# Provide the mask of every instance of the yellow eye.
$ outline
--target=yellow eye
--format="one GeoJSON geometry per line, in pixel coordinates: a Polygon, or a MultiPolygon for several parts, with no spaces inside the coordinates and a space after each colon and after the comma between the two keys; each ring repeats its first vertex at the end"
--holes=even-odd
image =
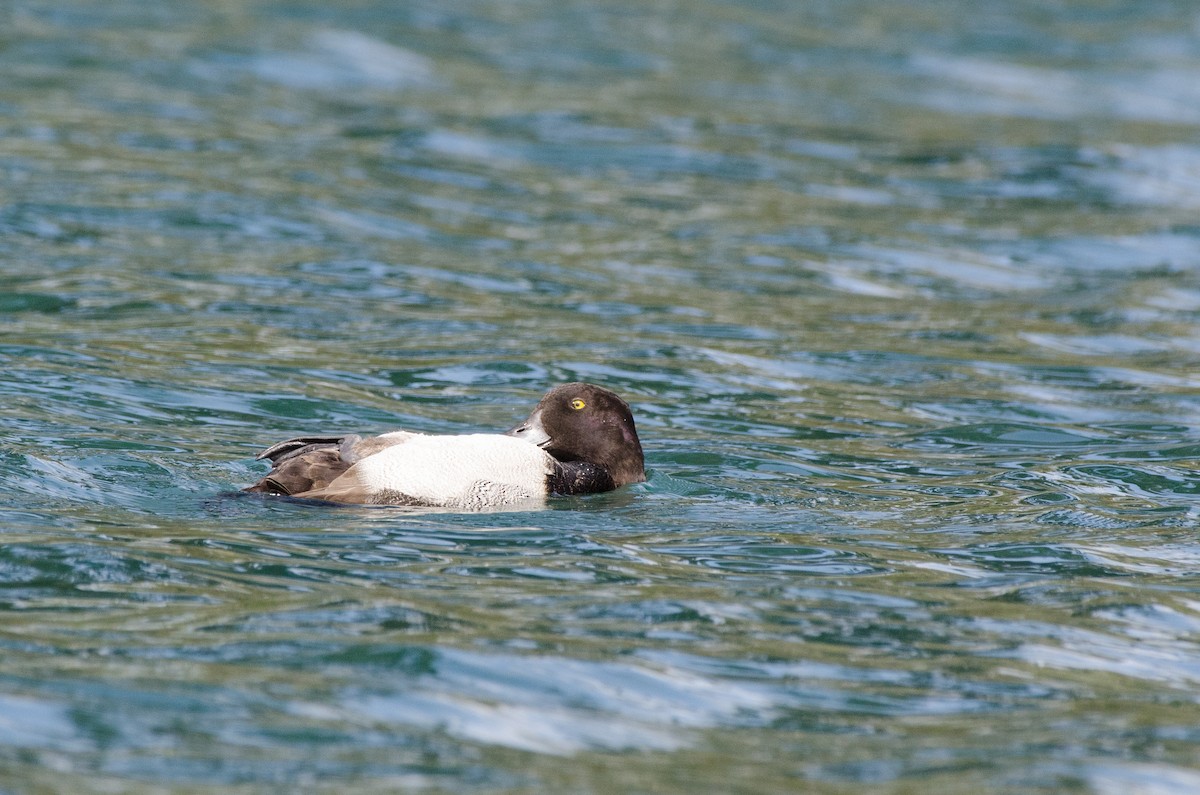
{"type": "Polygon", "coordinates": [[[580,410],[586,407],[586,403],[582,399],[576,398],[570,402],[570,406],[575,410],[580,410]]]}

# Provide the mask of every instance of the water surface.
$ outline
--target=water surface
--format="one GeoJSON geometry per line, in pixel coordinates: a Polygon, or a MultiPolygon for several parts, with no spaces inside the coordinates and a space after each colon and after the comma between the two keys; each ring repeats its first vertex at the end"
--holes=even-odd
{"type": "Polygon", "coordinates": [[[0,792],[969,792],[1190,793],[1200,790],[1200,259],[1200,14],[1187,2],[696,2],[229,3],[17,2],[0,11],[0,765],[0,792]],[[254,452],[290,434],[394,429],[457,433],[510,427],[555,382],[603,382],[632,403],[647,453],[649,481],[613,494],[555,501],[546,511],[461,515],[313,506],[224,496],[262,474],[254,452]]]}

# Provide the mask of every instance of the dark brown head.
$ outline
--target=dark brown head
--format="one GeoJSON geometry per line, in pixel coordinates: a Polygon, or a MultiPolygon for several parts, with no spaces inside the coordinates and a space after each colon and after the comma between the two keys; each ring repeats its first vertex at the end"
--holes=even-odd
{"type": "Polygon", "coordinates": [[[592,384],[577,382],[558,386],[545,395],[527,419],[509,431],[508,435],[523,438],[539,446],[560,462],[582,461],[602,468],[610,475],[616,487],[645,480],[643,453],[629,406],[614,392],[592,384]]]}

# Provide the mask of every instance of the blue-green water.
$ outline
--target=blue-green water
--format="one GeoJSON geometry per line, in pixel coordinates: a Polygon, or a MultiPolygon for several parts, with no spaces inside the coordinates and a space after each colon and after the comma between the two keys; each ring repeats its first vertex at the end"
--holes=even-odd
{"type": "Polygon", "coordinates": [[[279,2],[159,3],[14,0],[0,17],[0,793],[688,792],[1197,793],[1200,780],[1200,11],[1185,0],[740,2],[279,2]],[[545,512],[428,515],[222,497],[262,473],[252,454],[289,434],[402,428],[447,433],[508,428],[552,384],[581,378],[612,386],[633,404],[647,453],[649,482],[609,495],[555,501],[545,512]]]}

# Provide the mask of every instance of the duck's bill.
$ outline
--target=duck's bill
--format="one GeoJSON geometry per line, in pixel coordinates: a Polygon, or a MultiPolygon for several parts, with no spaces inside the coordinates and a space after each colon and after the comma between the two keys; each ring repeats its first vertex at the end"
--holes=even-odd
{"type": "Polygon", "coordinates": [[[551,438],[542,426],[540,410],[521,423],[506,432],[506,435],[517,437],[527,441],[540,447],[544,447],[551,442],[551,438]]]}

